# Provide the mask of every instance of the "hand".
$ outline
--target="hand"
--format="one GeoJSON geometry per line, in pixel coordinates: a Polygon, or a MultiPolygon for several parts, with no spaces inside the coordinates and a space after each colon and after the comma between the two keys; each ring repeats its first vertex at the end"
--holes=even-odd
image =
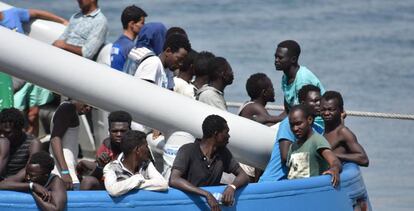
{"type": "Polygon", "coordinates": [[[111,159],[109,155],[107,154],[109,153],[104,152],[102,153],[101,153],[99,157],[96,159],[99,167],[103,167],[102,168],[111,161],[111,159]]]}
{"type": "Polygon", "coordinates": [[[157,130],[154,129],[153,131],[152,140],[154,140],[158,138],[161,134],[161,132],[157,130]]]}
{"type": "Polygon", "coordinates": [[[96,167],[96,163],[94,162],[89,161],[85,160],[82,160],[77,164],[76,169],[77,174],[84,176],[85,175],[89,175],[94,171],[96,167]]]}
{"type": "Polygon", "coordinates": [[[65,49],[66,44],[64,40],[57,40],[51,45],[53,45],[59,48],[64,49],[65,49]]]}
{"type": "Polygon", "coordinates": [[[232,206],[232,205],[234,201],[234,194],[235,190],[232,187],[228,186],[227,186],[223,193],[222,197],[222,201],[224,205],[228,206],[232,206]]]}
{"type": "Polygon", "coordinates": [[[50,202],[51,198],[50,192],[44,187],[36,183],[33,183],[33,188],[32,193],[35,194],[40,197],[43,201],[48,202],[50,202]]]}
{"type": "Polygon", "coordinates": [[[66,186],[67,191],[68,190],[72,190],[73,188],[73,182],[71,177],[70,174],[63,174],[65,175],[61,175],[61,178],[64,182],[66,186]]]}
{"type": "Polygon", "coordinates": [[[332,185],[334,188],[337,187],[340,182],[340,176],[339,171],[335,168],[331,168],[326,171],[322,173],[323,175],[330,174],[332,177],[331,181],[332,185]]]}
{"type": "Polygon", "coordinates": [[[62,24],[66,26],[70,23],[66,20],[63,20],[62,23],[62,24]]]}
{"type": "Polygon", "coordinates": [[[206,197],[208,205],[209,205],[212,211],[219,211],[221,210],[219,204],[213,195],[209,192],[206,197]]]}

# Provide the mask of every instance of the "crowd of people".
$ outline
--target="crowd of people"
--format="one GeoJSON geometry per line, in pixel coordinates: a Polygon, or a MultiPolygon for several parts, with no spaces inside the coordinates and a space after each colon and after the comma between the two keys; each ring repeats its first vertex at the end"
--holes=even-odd
{"type": "MultiPolygon", "coordinates": [[[[223,117],[213,114],[205,118],[201,128],[204,136],[199,137],[180,131],[167,138],[159,131],[138,124],[127,111],[112,111],[108,117],[109,135],[97,150],[95,160],[79,160],[79,115],[90,113],[91,106],[71,98],[60,103],[53,116],[50,127],[50,142],[43,144],[37,140],[39,107],[50,102],[55,95],[51,92],[35,85],[6,75],[10,82],[3,89],[11,90],[8,99],[2,96],[2,110],[0,114],[0,189],[30,192],[40,209],[63,210],[67,200],[66,190],[105,190],[113,197],[123,195],[134,189],[142,189],[154,191],[166,191],[169,186],[204,197],[212,210],[220,210],[219,204],[230,205],[234,203],[235,191],[251,182],[273,182],[278,180],[304,178],[326,174],[331,175],[334,188],[340,184],[340,174],[343,162],[352,162],[362,166],[369,166],[368,157],[354,134],[345,124],[346,113],[341,93],[334,91],[326,91],[316,75],[303,65],[299,65],[300,47],[296,41],[288,40],[278,43],[275,52],[275,70],[283,72],[281,85],[285,110],[278,115],[271,115],[265,108],[266,104],[275,101],[275,92],[270,78],[265,73],[257,73],[250,76],[246,83],[246,90],[250,99],[239,108],[238,115],[273,128],[276,134],[276,140],[268,140],[275,144],[267,167],[263,170],[238,162],[226,146],[230,138],[228,125],[223,117]],[[200,187],[227,184],[220,200],[200,187]],[[24,85],[13,86],[17,81],[24,85]]],[[[186,31],[179,27],[166,28],[161,22],[144,23],[148,15],[142,8],[132,5],[125,8],[121,15],[123,33],[113,44],[111,52],[111,66],[114,70],[178,93],[222,110],[227,110],[224,94],[225,88],[233,83],[234,75],[230,64],[225,58],[206,51],[198,52],[192,48],[186,31]]],[[[0,12],[0,25],[24,34],[22,25],[34,17],[66,24],[65,32],[52,44],[57,47],[94,61],[105,42],[108,29],[106,18],[98,6],[98,0],[78,0],[80,11],[72,16],[69,21],[48,12],[40,10],[13,8],[0,12]]],[[[355,210],[366,210],[366,199],[362,198],[354,203],[355,210]]]]}

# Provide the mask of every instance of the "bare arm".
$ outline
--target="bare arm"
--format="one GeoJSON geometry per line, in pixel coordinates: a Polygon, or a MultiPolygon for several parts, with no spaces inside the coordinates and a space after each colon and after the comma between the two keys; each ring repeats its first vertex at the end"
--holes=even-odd
{"type": "Polygon", "coordinates": [[[233,172],[236,176],[236,177],[231,185],[227,186],[223,193],[223,203],[226,205],[230,205],[232,204],[234,200],[234,196],[235,190],[241,187],[246,185],[249,181],[249,178],[247,174],[243,171],[241,167],[240,167],[234,172],[233,172]],[[234,185],[234,187],[231,186],[234,185]]]}
{"type": "Polygon", "coordinates": [[[259,105],[255,103],[243,110],[246,110],[246,112],[243,112],[242,115],[243,116],[263,124],[268,124],[272,125],[277,123],[283,120],[284,115],[283,114],[275,116],[269,114],[267,110],[262,106],[259,105]],[[246,115],[243,115],[243,113],[246,113],[246,115]]]}
{"type": "Polygon", "coordinates": [[[182,190],[182,191],[191,193],[203,196],[206,198],[211,210],[221,210],[217,201],[211,193],[207,191],[195,186],[186,180],[182,178],[183,173],[180,170],[176,169],[172,169],[172,170],[169,181],[169,185],[172,187],[182,190]]]}
{"type": "Polygon", "coordinates": [[[78,55],[83,56],[82,51],[82,47],[69,44],[68,44],[63,40],[57,40],[51,45],[53,45],[64,50],[71,52],[78,55]]]}
{"type": "MultiPolygon", "coordinates": [[[[68,167],[64,157],[62,143],[61,137],[56,136],[51,139],[51,145],[53,154],[57,161],[56,165],[59,167],[61,171],[66,170],[64,171],[68,170],[68,167]]],[[[73,184],[71,183],[73,182],[71,176],[68,174],[64,174],[63,176],[62,174],[62,179],[65,181],[67,189],[72,189],[73,184]]]]}
{"type": "Polygon", "coordinates": [[[10,148],[10,142],[7,138],[3,137],[1,137],[0,140],[0,175],[3,175],[5,172],[8,161],[10,148]]]}
{"type": "Polygon", "coordinates": [[[68,23],[68,21],[67,20],[52,13],[42,10],[33,9],[29,9],[30,18],[35,18],[47,20],[63,24],[63,25],[67,25],[68,23]]]}
{"type": "Polygon", "coordinates": [[[369,160],[365,151],[361,145],[358,142],[356,137],[352,131],[345,127],[343,127],[340,131],[341,135],[343,136],[346,143],[347,147],[349,150],[349,152],[341,153],[336,153],[335,151],[335,154],[340,160],[353,162],[359,165],[367,167],[369,164],[369,160]]]}
{"type": "Polygon", "coordinates": [[[50,196],[49,200],[43,200],[37,193],[33,191],[32,195],[35,200],[37,205],[42,209],[40,210],[54,211],[63,210],[66,205],[67,199],[67,195],[64,182],[59,178],[57,177],[56,176],[51,184],[50,196]]]}
{"type": "Polygon", "coordinates": [[[340,182],[340,173],[342,169],[342,166],[339,160],[331,150],[327,148],[323,148],[323,149],[318,150],[319,154],[328,162],[330,168],[326,171],[322,173],[325,174],[330,174],[332,177],[331,182],[333,187],[337,187],[340,182]]]}
{"type": "Polygon", "coordinates": [[[289,148],[292,142],[288,140],[284,139],[282,139],[279,141],[279,145],[281,160],[282,164],[285,164],[287,160],[287,159],[289,148]]]}

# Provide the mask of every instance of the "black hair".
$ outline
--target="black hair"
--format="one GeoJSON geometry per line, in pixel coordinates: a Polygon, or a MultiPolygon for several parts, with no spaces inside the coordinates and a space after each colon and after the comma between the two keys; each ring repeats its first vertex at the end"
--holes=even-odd
{"type": "Polygon", "coordinates": [[[6,108],[2,110],[0,114],[0,123],[12,123],[14,129],[19,130],[19,131],[23,129],[25,121],[23,114],[17,109],[15,108],[6,108]]]}
{"type": "Polygon", "coordinates": [[[209,138],[213,136],[216,132],[220,132],[224,130],[226,127],[226,121],[223,117],[216,115],[210,115],[206,117],[202,124],[203,138],[209,138]]]}
{"type": "Polygon", "coordinates": [[[190,52],[191,50],[191,45],[189,41],[185,36],[178,34],[173,34],[168,37],[167,38],[163,48],[164,52],[167,48],[170,48],[173,53],[178,52],[180,48],[184,48],[187,52],[190,52]]]}
{"type": "Polygon", "coordinates": [[[255,99],[259,98],[263,90],[267,88],[266,85],[266,79],[269,79],[266,74],[262,73],[258,73],[251,75],[248,79],[246,83],[246,90],[248,94],[251,99],[255,99]]]}
{"type": "Polygon", "coordinates": [[[130,21],[137,22],[143,17],[147,17],[147,16],[146,12],[139,7],[135,6],[136,5],[132,5],[127,7],[123,10],[121,17],[121,20],[123,28],[123,29],[127,29],[128,25],[128,24],[130,21]]]}
{"type": "Polygon", "coordinates": [[[195,75],[197,76],[201,76],[208,75],[209,73],[208,65],[215,57],[216,56],[212,53],[207,51],[203,51],[199,53],[195,59],[194,64],[195,75]]]}
{"type": "Polygon", "coordinates": [[[288,50],[288,54],[291,56],[296,56],[298,59],[301,52],[301,49],[299,45],[296,41],[292,40],[286,40],[279,43],[277,47],[282,48],[287,48],[288,50]]]}
{"type": "Polygon", "coordinates": [[[171,27],[167,30],[166,35],[167,40],[168,38],[168,37],[174,34],[179,34],[186,37],[188,40],[188,36],[186,32],[183,28],[179,27],[171,27]]]}
{"type": "Polygon", "coordinates": [[[210,61],[208,65],[209,81],[214,81],[220,78],[221,74],[226,71],[226,68],[228,68],[228,64],[229,65],[226,59],[222,57],[216,57],[210,61]]]}
{"type": "Polygon", "coordinates": [[[36,153],[35,153],[31,156],[29,161],[28,164],[36,164],[40,165],[41,168],[46,170],[49,172],[51,172],[54,168],[55,163],[53,159],[50,155],[50,154],[44,151],[40,151],[36,153]]]}
{"type": "Polygon", "coordinates": [[[289,113],[291,114],[296,111],[298,110],[302,111],[305,116],[305,118],[308,118],[309,116],[313,118],[314,118],[314,117],[311,111],[310,107],[304,104],[300,104],[296,105],[291,108],[289,113]]]}
{"type": "Polygon", "coordinates": [[[305,101],[307,96],[309,92],[313,91],[321,93],[319,92],[321,92],[320,88],[316,86],[311,84],[309,84],[302,86],[303,87],[299,90],[298,94],[298,98],[300,104],[301,103],[305,101]]]}
{"type": "Polygon", "coordinates": [[[114,111],[110,113],[108,117],[108,123],[109,127],[113,122],[127,122],[130,128],[131,124],[132,118],[130,114],[128,112],[122,111],[114,111]]]}
{"type": "Polygon", "coordinates": [[[327,91],[323,94],[322,99],[323,99],[327,101],[332,99],[336,99],[338,104],[338,106],[342,112],[343,110],[343,105],[344,105],[342,96],[339,92],[333,91],[327,91]]]}
{"type": "Polygon", "coordinates": [[[194,66],[195,57],[196,58],[198,53],[196,51],[192,50],[191,50],[185,58],[184,58],[182,66],[180,68],[180,72],[185,72],[189,71],[192,65],[194,66]]]}
{"type": "Polygon", "coordinates": [[[125,133],[121,140],[120,147],[121,151],[125,154],[123,155],[127,155],[132,152],[135,148],[143,145],[147,143],[146,138],[146,134],[140,131],[134,130],[130,130],[125,133]]]}

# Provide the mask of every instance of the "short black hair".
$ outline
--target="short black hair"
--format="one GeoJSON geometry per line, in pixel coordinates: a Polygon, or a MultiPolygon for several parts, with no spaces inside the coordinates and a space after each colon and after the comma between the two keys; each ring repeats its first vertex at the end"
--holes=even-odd
{"type": "Polygon", "coordinates": [[[168,38],[168,37],[174,34],[179,34],[186,37],[188,40],[188,36],[186,32],[183,28],[175,26],[176,27],[171,27],[167,30],[166,35],[167,40],[168,38]]]}
{"type": "Polygon", "coordinates": [[[209,72],[208,65],[215,57],[216,56],[212,53],[207,51],[203,51],[199,53],[195,59],[194,64],[195,75],[197,76],[201,76],[208,75],[209,72]]]}
{"type": "Polygon", "coordinates": [[[255,73],[249,77],[246,83],[246,90],[248,94],[251,99],[255,99],[259,98],[263,90],[267,88],[265,83],[266,79],[269,79],[270,80],[266,74],[262,73],[255,73]]]}
{"type": "Polygon", "coordinates": [[[189,71],[192,65],[194,66],[195,57],[196,58],[198,53],[196,51],[192,50],[191,50],[185,58],[184,58],[182,66],[180,68],[180,72],[185,72],[189,71]]]}
{"type": "Polygon", "coordinates": [[[41,168],[46,170],[49,172],[51,172],[54,168],[55,163],[53,159],[50,155],[50,154],[44,151],[40,151],[38,152],[33,154],[28,162],[28,164],[36,164],[40,165],[41,168]]]}
{"type": "Polygon", "coordinates": [[[210,61],[208,65],[209,81],[214,81],[218,79],[222,73],[226,71],[226,68],[228,68],[228,64],[229,65],[226,59],[222,57],[216,57],[210,61]]]}
{"type": "Polygon", "coordinates": [[[292,40],[286,40],[281,42],[280,42],[277,47],[282,48],[287,48],[288,50],[288,54],[291,56],[296,56],[298,59],[301,52],[301,49],[299,45],[296,41],[292,40]]]}
{"type": "Polygon", "coordinates": [[[126,7],[123,11],[121,16],[121,20],[123,27],[123,29],[127,29],[128,25],[128,24],[130,21],[137,22],[143,17],[147,17],[147,13],[142,9],[141,8],[134,5],[133,5],[126,7]]]}
{"type": "Polygon", "coordinates": [[[312,115],[311,108],[307,105],[303,104],[299,104],[294,106],[290,109],[290,110],[289,114],[291,114],[296,111],[299,110],[303,112],[305,116],[305,118],[311,117],[314,118],[313,113],[312,115]]]}
{"type": "Polygon", "coordinates": [[[343,107],[344,105],[342,96],[339,92],[335,91],[327,91],[323,94],[322,99],[323,99],[327,101],[332,99],[336,99],[338,104],[338,108],[339,107],[341,111],[343,111],[343,107]]]}
{"type": "Polygon", "coordinates": [[[180,48],[184,48],[187,52],[190,52],[191,50],[191,45],[189,41],[185,36],[178,34],[173,34],[168,37],[167,38],[163,48],[164,52],[167,48],[170,48],[173,53],[178,52],[180,48]]]}
{"type": "Polygon", "coordinates": [[[311,84],[309,84],[302,86],[303,87],[299,90],[298,94],[298,98],[300,104],[301,103],[305,101],[307,96],[309,92],[313,91],[321,93],[319,92],[321,92],[320,88],[316,86],[311,84]]]}
{"type": "Polygon", "coordinates": [[[120,147],[121,151],[125,154],[123,155],[127,155],[132,152],[135,148],[143,145],[147,143],[146,138],[146,134],[140,131],[134,130],[130,130],[125,133],[121,140],[120,147]]]}
{"type": "Polygon", "coordinates": [[[6,108],[2,110],[0,114],[0,123],[11,123],[14,129],[18,130],[22,130],[24,126],[25,120],[23,115],[18,109],[14,108],[6,108]]]}
{"type": "Polygon", "coordinates": [[[203,138],[209,138],[213,136],[215,132],[219,132],[223,131],[226,127],[227,122],[226,121],[223,117],[216,115],[210,115],[206,117],[202,124],[203,138]]]}
{"type": "Polygon", "coordinates": [[[113,122],[127,122],[130,128],[131,124],[132,118],[130,114],[127,112],[123,111],[119,110],[121,111],[114,111],[109,114],[108,119],[108,123],[109,127],[113,122]]]}

